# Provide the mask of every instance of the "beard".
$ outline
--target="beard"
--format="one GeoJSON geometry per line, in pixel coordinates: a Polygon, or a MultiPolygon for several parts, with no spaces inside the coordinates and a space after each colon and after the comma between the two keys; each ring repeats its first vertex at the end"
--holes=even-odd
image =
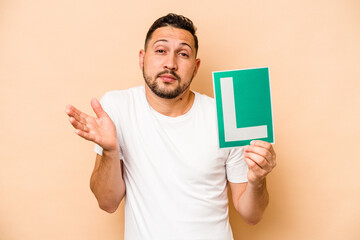
{"type": "MultiPolygon", "coordinates": [[[[157,74],[153,80],[149,75],[146,74],[146,73],[143,66],[143,76],[145,81],[147,85],[151,90],[154,94],[161,98],[169,99],[173,99],[177,97],[183,93],[190,85],[194,76],[195,70],[189,82],[183,85],[181,84],[182,82],[180,76],[179,76],[173,71],[169,70],[165,70],[157,74]],[[174,89],[170,89],[162,88],[160,87],[158,81],[157,83],[157,78],[164,74],[170,74],[174,76],[178,82],[178,86],[174,89]]],[[[162,83],[165,85],[171,84],[169,83],[162,83]]]]}

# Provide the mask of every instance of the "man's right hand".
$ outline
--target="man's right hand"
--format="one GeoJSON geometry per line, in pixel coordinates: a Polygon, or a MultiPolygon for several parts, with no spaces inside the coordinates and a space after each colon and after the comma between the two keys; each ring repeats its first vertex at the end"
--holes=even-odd
{"type": "Polygon", "coordinates": [[[93,98],[91,101],[91,105],[97,117],[97,119],[84,113],[71,105],[66,105],[66,112],[69,117],[69,120],[75,129],[75,132],[81,137],[97,144],[103,148],[103,155],[97,155],[95,165],[90,182],[90,187],[98,201],[100,208],[110,213],[115,212],[124,196],[126,191],[125,184],[122,175],[122,168],[121,161],[119,159],[120,148],[117,139],[116,129],[114,124],[109,116],[102,108],[98,100],[93,98]]]}
{"type": "Polygon", "coordinates": [[[117,139],[116,129],[114,124],[111,119],[108,115],[103,109],[97,99],[91,99],[91,105],[97,117],[97,119],[84,113],[79,110],[71,105],[66,105],[66,112],[69,117],[69,120],[75,129],[75,133],[81,137],[85,139],[93,142],[97,144],[103,148],[103,150],[111,152],[115,151],[117,152],[119,151],[119,147],[117,139]]]}

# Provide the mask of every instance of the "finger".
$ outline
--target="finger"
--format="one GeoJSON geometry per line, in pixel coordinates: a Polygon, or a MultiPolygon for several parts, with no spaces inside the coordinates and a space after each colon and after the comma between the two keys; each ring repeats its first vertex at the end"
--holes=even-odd
{"type": "Polygon", "coordinates": [[[264,157],[254,153],[250,152],[245,154],[245,158],[246,158],[252,161],[258,165],[261,168],[267,171],[271,171],[272,167],[271,168],[271,163],[268,162],[264,157]]]}
{"type": "Polygon", "coordinates": [[[91,105],[94,111],[98,118],[104,117],[106,114],[98,100],[95,98],[94,97],[91,101],[91,105]]]}
{"type": "Polygon", "coordinates": [[[76,129],[83,130],[81,131],[88,132],[89,130],[89,128],[84,124],[83,124],[75,119],[74,117],[70,117],[69,120],[73,127],[76,129]]]}
{"type": "Polygon", "coordinates": [[[267,149],[262,147],[251,145],[250,146],[246,146],[244,147],[245,153],[254,153],[259,155],[263,157],[268,161],[270,161],[272,157],[272,156],[271,152],[267,149]]]}
{"type": "Polygon", "coordinates": [[[260,168],[262,168],[255,163],[257,162],[255,162],[250,159],[246,157],[244,159],[249,168],[250,169],[255,167],[260,168]]]}
{"type": "Polygon", "coordinates": [[[269,173],[262,168],[255,162],[248,158],[244,158],[244,159],[248,166],[249,171],[252,171],[254,175],[258,178],[261,178],[266,176],[269,173]]]}
{"type": "Polygon", "coordinates": [[[85,119],[81,117],[77,114],[75,112],[71,112],[73,113],[67,115],[71,116],[69,117],[75,119],[77,122],[85,125],[86,123],[86,119],[85,119]]]}
{"type": "Polygon", "coordinates": [[[81,137],[89,141],[90,141],[94,142],[95,138],[94,135],[87,132],[85,132],[79,129],[75,129],[75,133],[81,137]]]}
{"type": "Polygon", "coordinates": [[[73,111],[74,107],[71,105],[67,105],[65,109],[66,114],[70,117],[73,117],[74,113],[74,109],[73,111]]]}
{"type": "Polygon", "coordinates": [[[246,146],[244,147],[245,153],[252,152],[260,155],[261,156],[262,156],[267,159],[270,159],[272,156],[271,152],[267,149],[265,148],[252,145],[248,146],[246,146]]]}
{"type": "Polygon", "coordinates": [[[275,152],[273,148],[272,144],[269,143],[264,141],[258,140],[254,140],[250,142],[250,146],[256,146],[264,148],[270,151],[272,155],[275,155],[275,152]]]}
{"type": "Polygon", "coordinates": [[[245,152],[245,156],[247,156],[247,154],[252,153],[256,154],[262,157],[269,163],[271,168],[274,168],[276,165],[276,156],[271,153],[268,149],[257,146],[251,145],[249,146],[245,146],[244,148],[245,152]]]}
{"type": "Polygon", "coordinates": [[[84,124],[86,124],[86,120],[88,116],[88,115],[82,112],[73,106],[71,105],[67,105],[66,108],[66,112],[68,116],[73,117],[78,121],[84,124]]]}

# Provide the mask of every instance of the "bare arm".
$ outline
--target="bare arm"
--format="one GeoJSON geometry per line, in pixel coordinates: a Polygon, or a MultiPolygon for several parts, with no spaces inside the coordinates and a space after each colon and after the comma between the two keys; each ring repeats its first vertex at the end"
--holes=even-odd
{"type": "Polygon", "coordinates": [[[119,205],[125,194],[125,184],[122,177],[122,165],[120,159],[120,151],[117,139],[115,126],[109,116],[102,108],[98,100],[92,98],[91,105],[98,118],[92,117],[84,113],[69,104],[66,108],[66,112],[69,116],[69,120],[75,129],[76,134],[85,139],[93,142],[99,145],[103,148],[103,156],[97,155],[95,165],[90,182],[90,187],[98,201],[100,208],[110,213],[115,212],[119,205]]]}
{"type": "Polygon", "coordinates": [[[245,160],[249,168],[248,177],[248,183],[230,183],[233,201],[235,208],[246,222],[252,225],[257,224],[261,219],[269,201],[269,196],[266,185],[266,177],[276,165],[276,156],[271,144],[261,141],[253,141],[250,146],[245,147],[245,160]]]}
{"type": "Polygon", "coordinates": [[[105,151],[103,151],[103,155],[96,155],[96,161],[95,165],[90,181],[90,187],[98,201],[100,208],[107,212],[112,213],[116,211],[121,201],[125,195],[125,184],[122,177],[122,170],[123,166],[122,161],[120,161],[117,153],[108,153],[105,151]]]}

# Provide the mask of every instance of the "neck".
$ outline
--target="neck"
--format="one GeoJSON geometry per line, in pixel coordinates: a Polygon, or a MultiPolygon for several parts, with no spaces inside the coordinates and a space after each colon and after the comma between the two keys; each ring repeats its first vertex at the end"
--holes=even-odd
{"type": "Polygon", "coordinates": [[[180,116],[188,112],[191,108],[194,102],[195,96],[195,94],[188,88],[181,94],[177,97],[173,99],[167,99],[159,97],[151,91],[151,90],[145,83],[145,92],[147,100],[151,107],[158,112],[164,115],[171,117],[175,117],[180,116]]]}

